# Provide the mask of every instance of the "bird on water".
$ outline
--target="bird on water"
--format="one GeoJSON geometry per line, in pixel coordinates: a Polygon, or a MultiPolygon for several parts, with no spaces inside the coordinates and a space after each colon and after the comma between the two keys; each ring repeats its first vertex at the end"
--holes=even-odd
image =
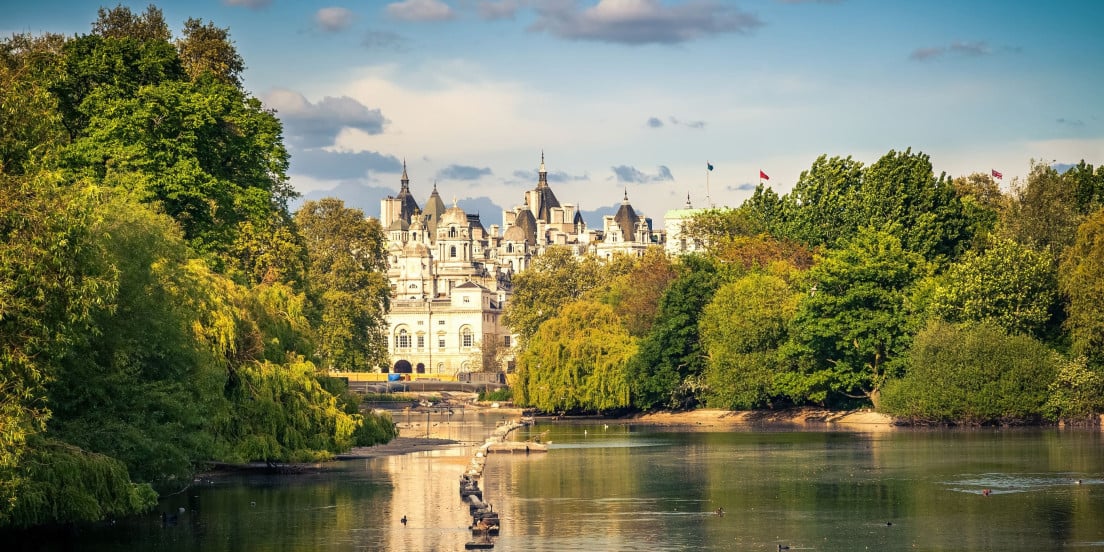
{"type": "Polygon", "coordinates": [[[406,516],[405,515],[401,518],[401,522],[405,527],[405,524],[406,526],[408,521],[406,516]]]}

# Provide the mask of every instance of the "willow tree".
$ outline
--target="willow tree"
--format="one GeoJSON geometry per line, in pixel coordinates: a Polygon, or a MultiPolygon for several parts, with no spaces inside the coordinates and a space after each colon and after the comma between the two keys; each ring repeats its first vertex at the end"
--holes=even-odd
{"type": "Polygon", "coordinates": [[[610,306],[591,301],[578,301],[565,306],[559,314],[544,322],[530,340],[527,347],[518,360],[518,384],[515,388],[515,396],[518,402],[548,412],[581,411],[608,411],[630,406],[628,374],[625,369],[626,363],[636,352],[636,340],[629,335],[610,306]]]}

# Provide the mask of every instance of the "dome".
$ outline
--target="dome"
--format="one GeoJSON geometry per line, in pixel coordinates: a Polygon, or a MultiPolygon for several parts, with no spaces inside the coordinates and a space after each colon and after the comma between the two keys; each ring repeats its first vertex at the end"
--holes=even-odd
{"type": "Polygon", "coordinates": [[[523,242],[527,241],[526,231],[522,227],[515,225],[506,230],[503,237],[504,241],[513,242],[523,242]]]}
{"type": "Polygon", "coordinates": [[[468,221],[466,213],[460,208],[454,204],[454,206],[446,210],[441,217],[438,227],[454,224],[462,227],[466,227],[468,221]]]}

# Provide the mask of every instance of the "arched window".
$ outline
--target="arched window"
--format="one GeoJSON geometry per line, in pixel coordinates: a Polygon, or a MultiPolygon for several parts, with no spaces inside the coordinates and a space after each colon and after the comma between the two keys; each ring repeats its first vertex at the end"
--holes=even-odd
{"type": "Polygon", "coordinates": [[[395,339],[395,347],[398,349],[406,349],[410,348],[410,336],[405,328],[398,330],[395,339]]]}
{"type": "Polygon", "coordinates": [[[460,333],[461,337],[461,347],[468,348],[473,347],[473,333],[470,327],[464,326],[466,327],[462,328],[460,333]]]}
{"type": "Polygon", "coordinates": [[[453,238],[457,237],[457,229],[454,225],[449,228],[449,237],[453,238]]]}
{"type": "Polygon", "coordinates": [[[512,253],[513,251],[513,249],[512,244],[508,243],[506,247],[506,252],[508,253],[512,253]]]}
{"type": "Polygon", "coordinates": [[[455,258],[457,255],[457,250],[455,246],[451,246],[450,249],[450,258],[455,258]]]}

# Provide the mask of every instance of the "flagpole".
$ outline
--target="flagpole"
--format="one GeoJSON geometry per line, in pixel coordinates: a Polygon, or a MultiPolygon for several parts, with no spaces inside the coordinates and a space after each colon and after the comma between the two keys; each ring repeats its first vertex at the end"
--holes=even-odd
{"type": "Polygon", "coordinates": [[[709,164],[707,161],[707,168],[706,175],[707,179],[706,186],[706,203],[711,209],[713,206],[710,195],[709,177],[710,175],[709,164]]]}

